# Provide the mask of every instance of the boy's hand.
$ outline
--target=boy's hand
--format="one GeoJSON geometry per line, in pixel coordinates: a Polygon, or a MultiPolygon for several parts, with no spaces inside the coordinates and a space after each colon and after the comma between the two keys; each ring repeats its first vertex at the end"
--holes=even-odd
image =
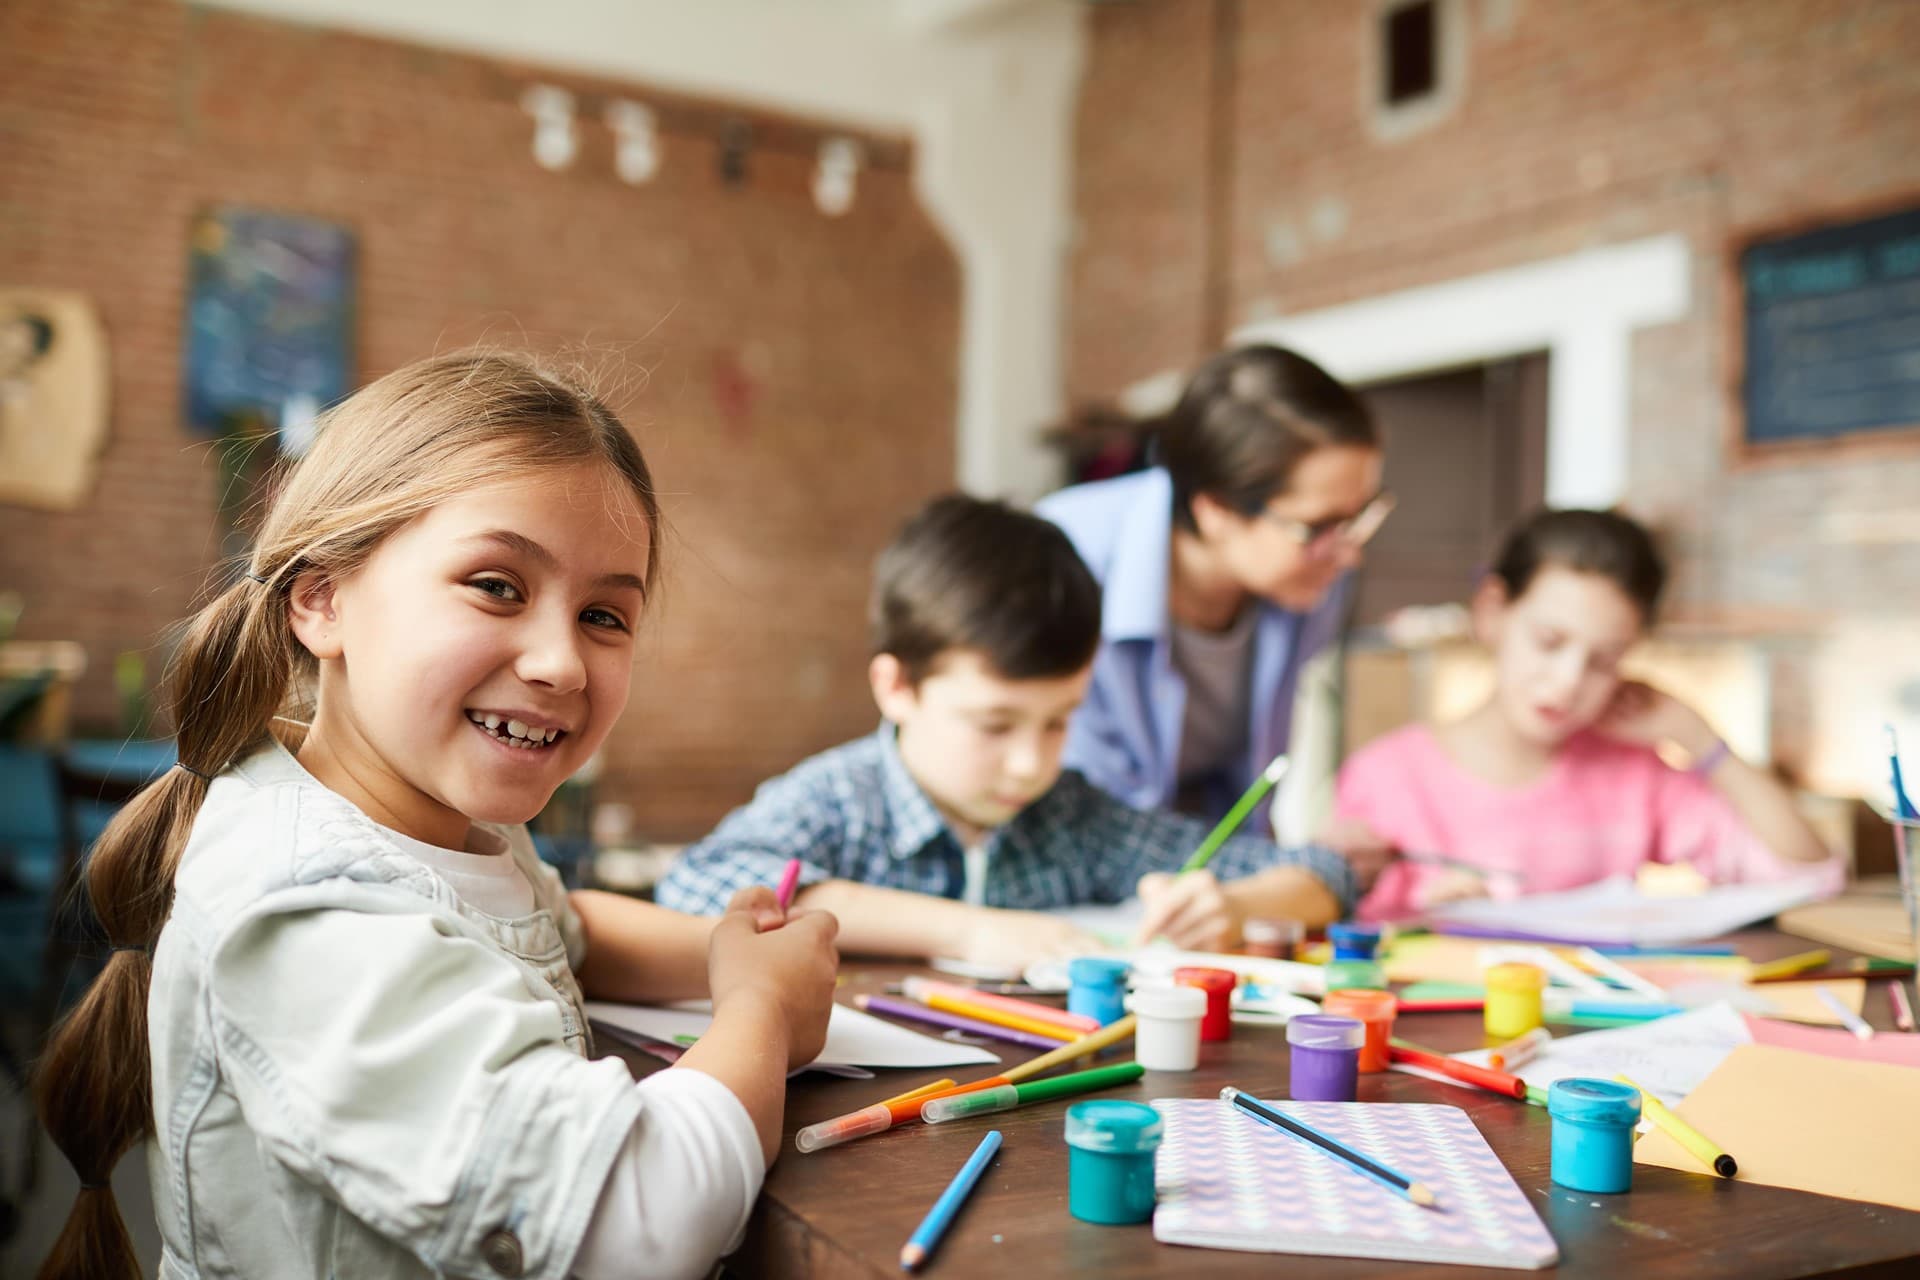
{"type": "Polygon", "coordinates": [[[747,889],[735,896],[734,906],[713,929],[709,946],[708,975],[716,1017],[734,1005],[771,1015],[785,1031],[788,1067],[797,1067],[813,1060],[823,1047],[837,977],[838,955],[834,942],[839,924],[830,913],[803,910],[780,918],[771,890],[747,889]],[[764,931],[757,919],[769,910],[780,923],[764,931]],[[765,904],[750,895],[766,894],[765,904]]]}
{"type": "Polygon", "coordinates": [[[1163,934],[1183,949],[1218,952],[1226,950],[1237,938],[1240,924],[1237,910],[1221,884],[1210,872],[1203,870],[1176,874],[1152,873],[1141,878],[1136,890],[1146,910],[1134,942],[1140,946],[1163,934]]]}
{"type": "Polygon", "coordinates": [[[1101,953],[1111,950],[1105,943],[1064,920],[1039,912],[978,908],[960,959],[972,964],[1018,972],[1041,960],[1101,953]]]}
{"type": "Polygon", "coordinates": [[[1608,706],[1594,725],[1600,732],[1617,740],[1653,747],[1663,742],[1673,742],[1691,755],[1697,757],[1712,749],[1718,738],[1705,719],[1685,703],[1650,685],[1636,681],[1623,681],[1616,689],[1608,706]]]}
{"type": "Polygon", "coordinates": [[[1319,842],[1332,848],[1346,859],[1355,874],[1358,892],[1364,893],[1370,888],[1380,873],[1397,854],[1395,847],[1371,828],[1364,820],[1350,817],[1335,818],[1320,835],[1319,842]]]}

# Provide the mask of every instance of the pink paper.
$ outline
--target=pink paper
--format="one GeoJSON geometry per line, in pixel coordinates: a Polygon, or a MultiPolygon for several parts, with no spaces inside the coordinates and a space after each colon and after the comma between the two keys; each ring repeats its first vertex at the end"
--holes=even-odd
{"type": "Polygon", "coordinates": [[[1833,1057],[1920,1068],[1920,1035],[1894,1031],[1879,1031],[1872,1040],[1862,1041],[1844,1029],[1820,1027],[1743,1015],[1755,1043],[1833,1057]]]}

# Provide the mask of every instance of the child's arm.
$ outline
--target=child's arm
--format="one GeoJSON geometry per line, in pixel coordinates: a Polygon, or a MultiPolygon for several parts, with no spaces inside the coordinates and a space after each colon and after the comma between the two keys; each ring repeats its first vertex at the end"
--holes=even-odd
{"type": "Polygon", "coordinates": [[[785,917],[770,890],[760,886],[735,896],[728,914],[712,928],[712,985],[716,1012],[709,1028],[671,1070],[655,1073],[638,1087],[648,1100],[601,1192],[585,1237],[568,1273],[583,1280],[609,1280],[632,1275],[639,1259],[649,1275],[696,1277],[710,1273],[714,1258],[738,1246],[766,1166],[778,1152],[787,1070],[816,1056],[823,1041],[835,978],[832,919],[813,912],[785,917]]]}
{"type": "Polygon", "coordinates": [[[1789,791],[1776,779],[1724,749],[1723,741],[1695,710],[1660,690],[1638,682],[1622,682],[1611,705],[1596,727],[1611,737],[1648,746],[1671,740],[1698,763],[1717,753],[1720,760],[1709,765],[1705,777],[1759,842],[1784,862],[1813,864],[1826,862],[1832,856],[1798,811],[1789,791]]]}
{"type": "Polygon", "coordinates": [[[772,1162],[779,1148],[788,1070],[811,1061],[823,1047],[837,974],[836,923],[833,916],[809,910],[782,917],[769,889],[743,891],[713,929],[708,963],[714,1010],[712,1023],[674,1068],[699,1071],[721,1082],[738,1098],[753,1119],[767,1164],[772,1162]]]}
{"type": "Polygon", "coordinates": [[[1038,960],[1061,955],[1076,955],[1104,949],[1104,944],[1063,920],[1043,913],[978,907],[936,896],[837,879],[817,883],[798,894],[796,903],[832,913],[840,922],[840,946],[849,953],[909,958],[951,957],[995,968],[1019,969],[1038,960]]]}
{"type": "Polygon", "coordinates": [[[584,889],[568,895],[588,937],[585,958],[576,975],[587,998],[640,1003],[656,1003],[707,996],[708,943],[716,922],[715,918],[690,916],[622,895],[584,889]]]}

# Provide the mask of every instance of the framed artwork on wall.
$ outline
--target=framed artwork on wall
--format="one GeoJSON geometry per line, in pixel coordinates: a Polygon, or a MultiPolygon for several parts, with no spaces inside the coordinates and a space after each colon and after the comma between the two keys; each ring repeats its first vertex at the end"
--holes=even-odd
{"type": "Polygon", "coordinates": [[[216,207],[196,215],[190,236],[184,379],[185,412],[190,427],[207,435],[279,433],[295,453],[311,415],[344,396],[352,387],[355,242],[348,228],[318,218],[235,207],[216,207]]]}

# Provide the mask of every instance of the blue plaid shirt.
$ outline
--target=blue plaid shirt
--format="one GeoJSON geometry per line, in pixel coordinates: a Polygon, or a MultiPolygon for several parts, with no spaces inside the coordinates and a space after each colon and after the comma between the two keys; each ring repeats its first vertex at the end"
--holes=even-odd
{"type": "MultiPolygon", "coordinates": [[[[777,884],[789,858],[802,860],[801,887],[835,878],[959,900],[965,881],[963,847],[899,758],[891,724],[875,733],[818,755],[759,787],[752,801],[729,815],[709,836],[684,851],[655,893],[659,904],[691,914],[717,914],[743,886],[777,884]]],[[[988,907],[1033,910],[1125,900],[1147,872],[1176,870],[1208,833],[1209,825],[1180,815],[1133,809],[1090,784],[1077,772],[1067,770],[1047,792],[990,835],[984,901],[988,907]]],[[[1287,850],[1252,836],[1226,840],[1208,866],[1224,882],[1280,865],[1301,865],[1318,877],[1347,912],[1356,893],[1352,872],[1342,856],[1319,845],[1287,850]]]]}

